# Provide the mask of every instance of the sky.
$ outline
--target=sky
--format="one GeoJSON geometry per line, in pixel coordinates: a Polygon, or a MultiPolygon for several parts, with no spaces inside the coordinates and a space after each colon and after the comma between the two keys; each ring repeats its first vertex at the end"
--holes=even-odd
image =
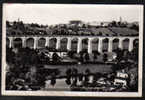
{"type": "Polygon", "coordinates": [[[66,4],[14,4],[10,3],[8,4],[4,4],[4,13],[6,20],[11,21],[17,21],[18,19],[24,22],[25,23],[36,23],[46,25],[60,24],[67,23],[71,20],[81,20],[85,22],[91,22],[95,21],[98,22],[107,21],[112,21],[114,20],[119,21],[120,17],[122,17],[122,20],[128,22],[139,21],[139,16],[141,12],[141,6],[137,5],[96,5],[94,4],[90,5],[66,4]]]}

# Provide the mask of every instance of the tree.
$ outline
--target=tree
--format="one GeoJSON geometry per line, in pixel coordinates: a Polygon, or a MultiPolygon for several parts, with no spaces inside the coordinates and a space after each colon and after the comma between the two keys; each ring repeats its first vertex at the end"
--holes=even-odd
{"type": "Polygon", "coordinates": [[[103,61],[106,62],[108,57],[109,56],[105,53],[103,56],[103,61]]]}
{"type": "Polygon", "coordinates": [[[6,21],[6,27],[9,27],[7,28],[11,27],[10,22],[8,21],[6,21]]]}
{"type": "Polygon", "coordinates": [[[74,51],[68,51],[68,55],[71,59],[72,57],[73,59],[74,51]]]}
{"type": "Polygon", "coordinates": [[[7,46],[6,53],[7,51],[6,56],[6,61],[9,63],[14,63],[14,60],[15,54],[16,53],[12,52],[12,48],[8,48],[7,46]]]}
{"type": "Polygon", "coordinates": [[[95,51],[93,52],[94,56],[93,57],[94,61],[99,57],[97,56],[101,54],[97,51],[95,51]]]}
{"type": "Polygon", "coordinates": [[[51,83],[50,83],[53,87],[56,83],[56,77],[55,73],[52,73],[51,78],[51,83]]]}
{"type": "Polygon", "coordinates": [[[111,23],[112,27],[116,27],[117,26],[117,22],[116,21],[112,21],[111,23]]]}
{"type": "Polygon", "coordinates": [[[137,91],[138,89],[138,69],[139,68],[135,67],[133,68],[128,71],[129,77],[129,81],[128,82],[129,84],[128,85],[131,91],[137,91]]]}
{"type": "Polygon", "coordinates": [[[90,59],[89,56],[89,53],[85,53],[85,54],[84,58],[87,63],[90,59]]]}
{"type": "Polygon", "coordinates": [[[131,52],[132,61],[133,60],[136,62],[138,62],[138,46],[137,46],[134,48],[133,49],[131,52]]]}
{"type": "Polygon", "coordinates": [[[137,31],[139,31],[139,26],[135,24],[132,24],[133,25],[129,28],[136,30],[137,31]]]}
{"type": "Polygon", "coordinates": [[[25,32],[25,27],[22,21],[20,22],[19,23],[19,29],[23,32],[25,32]]]}
{"type": "Polygon", "coordinates": [[[101,31],[100,31],[98,35],[98,36],[102,36],[103,35],[101,31]]]}
{"type": "Polygon", "coordinates": [[[122,59],[123,57],[123,50],[122,50],[119,48],[118,47],[115,51],[115,52],[117,55],[116,59],[117,59],[119,63],[122,59]]]}
{"type": "Polygon", "coordinates": [[[84,56],[83,58],[84,52],[82,51],[79,52],[80,57],[79,60],[80,62],[84,62],[84,56]]]}
{"type": "Polygon", "coordinates": [[[53,53],[52,58],[53,62],[57,62],[55,63],[60,62],[60,58],[57,53],[53,53]]]}

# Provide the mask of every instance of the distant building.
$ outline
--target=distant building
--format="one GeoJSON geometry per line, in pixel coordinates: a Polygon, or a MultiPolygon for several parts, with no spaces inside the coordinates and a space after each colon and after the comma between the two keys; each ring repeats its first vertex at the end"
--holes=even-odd
{"type": "Polygon", "coordinates": [[[114,83],[115,85],[122,84],[123,86],[127,86],[127,82],[128,74],[123,71],[125,70],[121,71],[118,71],[115,79],[114,78],[114,83]]]}
{"type": "Polygon", "coordinates": [[[101,26],[106,27],[111,23],[109,22],[101,22],[101,26]]]}
{"type": "Polygon", "coordinates": [[[94,21],[92,22],[91,22],[86,23],[90,26],[96,26],[94,27],[99,26],[101,25],[101,22],[98,22],[94,21]]]}
{"type": "Polygon", "coordinates": [[[69,20],[69,25],[73,26],[77,25],[78,26],[82,26],[84,23],[80,20],[71,20],[70,22],[69,20]]]}

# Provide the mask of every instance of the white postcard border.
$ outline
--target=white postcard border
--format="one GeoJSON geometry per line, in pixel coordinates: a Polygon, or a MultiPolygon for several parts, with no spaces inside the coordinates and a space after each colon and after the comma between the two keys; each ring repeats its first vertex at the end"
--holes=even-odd
{"type": "MultiPolygon", "coordinates": [[[[1,64],[2,72],[1,91],[2,95],[17,96],[69,96],[86,97],[141,97],[142,95],[142,79],[143,67],[143,12],[144,6],[142,5],[137,5],[135,6],[140,6],[139,24],[139,62],[138,76],[139,74],[138,83],[138,92],[82,92],[66,91],[17,91],[5,90],[5,81],[6,77],[5,75],[6,69],[5,65],[6,67],[6,25],[5,21],[6,23],[5,15],[6,17],[5,10],[6,12],[5,6],[8,4],[3,4],[3,12],[2,23],[3,21],[2,28],[2,66],[1,64]]],[[[131,6],[133,5],[128,5],[131,6]]],[[[55,5],[54,3],[53,5],[55,5]]]]}

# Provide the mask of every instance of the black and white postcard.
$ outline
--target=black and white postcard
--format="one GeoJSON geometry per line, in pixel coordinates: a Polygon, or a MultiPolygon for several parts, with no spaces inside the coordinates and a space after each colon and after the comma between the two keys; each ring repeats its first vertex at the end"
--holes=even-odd
{"type": "Polygon", "coordinates": [[[143,5],[119,5],[85,4],[25,4],[5,3],[3,6],[3,22],[2,29],[3,27],[2,38],[2,80],[1,84],[2,90],[2,95],[10,95],[33,96],[72,96],[107,97],[142,97],[142,76],[143,38],[143,5]]]}

